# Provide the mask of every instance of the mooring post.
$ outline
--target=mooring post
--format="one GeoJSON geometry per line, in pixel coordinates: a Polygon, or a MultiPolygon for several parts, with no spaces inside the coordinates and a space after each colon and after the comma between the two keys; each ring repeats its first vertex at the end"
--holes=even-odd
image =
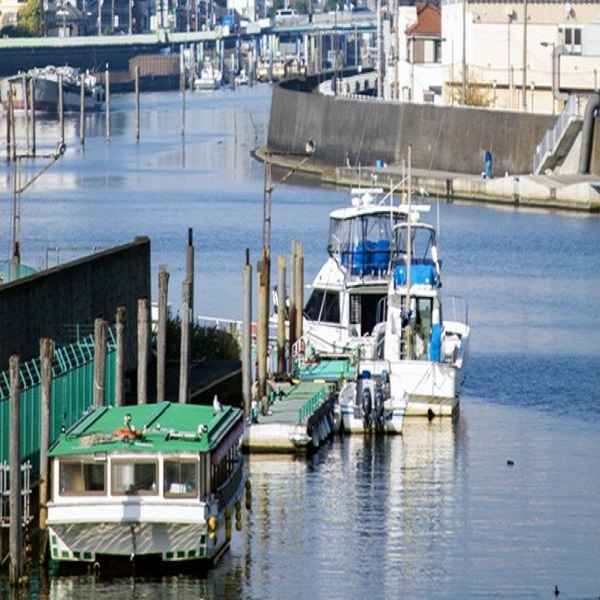
{"type": "Polygon", "coordinates": [[[63,80],[63,76],[61,72],[58,76],[58,108],[59,120],[60,140],[60,144],[63,145],[65,140],[64,133],[64,99],[63,80]]]}
{"type": "Polygon", "coordinates": [[[147,390],[147,382],[149,343],[150,326],[149,319],[149,303],[147,299],[138,299],[138,358],[137,381],[137,405],[146,404],[148,399],[147,390]]]}
{"type": "Polygon", "coordinates": [[[284,375],[286,370],[286,341],[285,322],[286,316],[285,312],[286,302],[286,271],[285,256],[281,254],[278,258],[278,304],[277,313],[278,319],[277,352],[277,369],[280,377],[284,375]]]}
{"type": "Polygon", "coordinates": [[[49,475],[48,470],[48,458],[50,419],[51,387],[52,383],[52,362],[54,355],[54,345],[53,340],[46,338],[41,338],[40,343],[41,381],[40,432],[40,474],[39,497],[39,527],[40,531],[39,548],[39,557],[40,563],[45,563],[47,544],[47,510],[49,475]]]}
{"type": "Polygon", "coordinates": [[[80,77],[80,145],[84,147],[85,139],[85,74],[82,73],[80,77]]]}
{"type": "Polygon", "coordinates": [[[250,263],[250,251],[247,247],[246,252],[246,261],[243,274],[243,296],[244,300],[243,315],[242,367],[242,383],[244,416],[247,418],[250,414],[252,387],[252,366],[251,362],[252,348],[252,267],[250,263]]]}
{"type": "Polygon", "coordinates": [[[267,408],[264,403],[267,391],[267,362],[268,340],[268,301],[269,287],[268,282],[269,260],[268,250],[263,248],[263,259],[257,264],[258,282],[258,313],[257,336],[257,369],[258,395],[259,401],[263,402],[262,410],[266,414],[267,408]]]}
{"type": "Polygon", "coordinates": [[[118,306],[116,314],[116,362],[115,385],[115,406],[122,406],[125,402],[125,363],[124,340],[124,335],[126,315],[126,306],[118,306]]]}
{"type": "Polygon", "coordinates": [[[296,288],[295,295],[295,302],[296,308],[295,315],[296,319],[295,328],[295,339],[298,340],[302,337],[303,333],[303,271],[304,267],[303,252],[303,246],[301,241],[298,241],[296,245],[296,252],[297,256],[296,261],[296,269],[295,284],[296,288]]]}
{"type": "Polygon", "coordinates": [[[293,348],[296,341],[296,330],[295,326],[296,318],[296,287],[295,283],[297,270],[296,265],[297,261],[296,246],[296,241],[294,240],[291,244],[291,265],[290,300],[288,320],[289,326],[288,337],[289,351],[288,349],[289,363],[288,369],[291,374],[294,368],[294,363],[293,348]]]}
{"type": "Polygon", "coordinates": [[[185,404],[189,402],[189,377],[190,355],[190,309],[191,283],[188,277],[182,282],[182,306],[181,329],[180,372],[179,395],[179,402],[185,404]]]}
{"type": "Polygon", "coordinates": [[[140,113],[139,90],[139,65],[135,65],[135,112],[136,134],[136,141],[139,141],[140,137],[140,113]]]}
{"type": "Polygon", "coordinates": [[[35,158],[36,152],[36,121],[35,98],[35,78],[31,77],[29,81],[31,108],[31,153],[35,158]]]}
{"type": "Polygon", "coordinates": [[[186,276],[189,280],[190,288],[189,310],[190,312],[190,322],[193,327],[194,319],[194,256],[193,233],[193,228],[188,228],[188,244],[186,250],[186,276]]]}
{"type": "Polygon", "coordinates": [[[110,64],[106,63],[105,74],[105,112],[106,134],[106,142],[110,141],[110,80],[109,65],[110,64]]]}
{"type": "Polygon", "coordinates": [[[166,265],[160,265],[158,277],[158,316],[157,339],[157,402],[165,401],[165,383],[166,361],[166,340],[167,322],[168,288],[169,274],[166,265]]]}
{"type": "Polygon", "coordinates": [[[107,322],[101,318],[96,318],[94,322],[94,373],[93,406],[96,409],[102,407],[105,402],[105,388],[106,366],[107,338],[107,322]]]}
{"type": "Polygon", "coordinates": [[[12,128],[11,117],[13,113],[12,108],[13,103],[12,99],[13,95],[12,90],[12,84],[10,84],[8,90],[7,104],[6,117],[6,161],[9,162],[11,157],[11,132],[12,128]]]}
{"type": "Polygon", "coordinates": [[[12,587],[18,585],[23,570],[22,541],[22,515],[21,492],[21,468],[20,447],[21,443],[20,426],[20,381],[19,374],[20,360],[18,355],[11,355],[9,364],[10,378],[10,405],[11,409],[10,418],[10,487],[9,506],[10,518],[9,541],[9,582],[12,587]]]}

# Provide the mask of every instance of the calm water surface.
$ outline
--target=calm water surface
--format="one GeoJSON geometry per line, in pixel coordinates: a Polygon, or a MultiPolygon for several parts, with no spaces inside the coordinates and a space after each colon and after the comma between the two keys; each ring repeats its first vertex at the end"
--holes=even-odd
{"type": "MultiPolygon", "coordinates": [[[[442,203],[439,214],[444,290],[469,299],[472,337],[469,373],[457,422],[409,420],[401,437],[374,439],[358,436],[336,439],[310,459],[251,457],[247,469],[253,485],[253,507],[244,517],[243,534],[234,535],[231,548],[214,570],[195,577],[62,577],[32,584],[31,596],[49,598],[195,598],[554,598],[554,585],[559,585],[561,599],[600,597],[600,315],[600,221],[593,217],[442,203]]],[[[239,318],[242,313],[242,269],[248,247],[255,265],[262,245],[262,167],[248,156],[251,149],[265,140],[271,88],[260,87],[187,95],[184,137],[180,94],[168,93],[141,96],[141,141],[136,144],[133,96],[112,98],[111,141],[106,143],[104,116],[88,116],[85,149],[79,146],[77,117],[67,119],[67,154],[22,195],[22,261],[37,268],[81,254],[83,248],[115,246],[142,234],[151,237],[153,282],[162,263],[171,273],[169,296],[174,311],[179,310],[188,228],[193,227],[196,253],[195,314],[239,318]]],[[[272,255],[288,254],[292,239],[304,242],[306,280],[311,280],[324,258],[329,211],[347,202],[347,192],[321,189],[307,180],[277,187],[273,195],[272,255]]],[[[11,183],[7,166],[0,184],[0,249],[10,258],[12,223],[11,183]]],[[[53,123],[41,122],[37,145],[52,147],[57,133],[53,123]]],[[[45,163],[40,160],[28,170],[32,175],[45,163]]],[[[427,218],[438,223],[436,207],[427,218]]]]}

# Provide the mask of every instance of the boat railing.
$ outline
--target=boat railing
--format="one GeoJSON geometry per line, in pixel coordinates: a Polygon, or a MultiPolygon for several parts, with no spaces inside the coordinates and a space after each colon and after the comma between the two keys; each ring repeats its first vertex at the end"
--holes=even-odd
{"type": "Polygon", "coordinates": [[[443,317],[445,321],[452,321],[468,325],[468,304],[465,298],[458,296],[451,295],[446,298],[445,297],[443,309],[444,312],[443,317]]]}

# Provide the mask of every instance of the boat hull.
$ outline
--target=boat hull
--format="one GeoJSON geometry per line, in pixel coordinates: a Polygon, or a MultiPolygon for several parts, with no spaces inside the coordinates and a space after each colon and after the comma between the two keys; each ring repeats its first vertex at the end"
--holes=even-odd
{"type": "MultiPolygon", "coordinates": [[[[31,109],[30,82],[33,78],[35,91],[35,110],[41,112],[59,112],[59,84],[57,79],[46,77],[40,75],[32,78],[28,76],[7,78],[2,81],[1,97],[4,107],[8,108],[8,91],[12,88],[13,98],[13,110],[22,111],[26,109],[31,109]]],[[[78,84],[64,81],[63,86],[63,111],[68,112],[78,112],[81,107],[81,88],[78,84]]],[[[104,101],[104,92],[101,86],[85,86],[83,102],[85,111],[97,111],[102,109],[104,101]]]]}

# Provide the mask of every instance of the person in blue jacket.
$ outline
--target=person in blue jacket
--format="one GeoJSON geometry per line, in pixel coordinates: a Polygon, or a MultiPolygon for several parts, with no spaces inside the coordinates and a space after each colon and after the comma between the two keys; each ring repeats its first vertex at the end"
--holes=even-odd
{"type": "Polygon", "coordinates": [[[492,162],[492,156],[491,151],[487,150],[485,154],[485,165],[484,178],[487,179],[492,179],[493,177],[492,162]]]}

